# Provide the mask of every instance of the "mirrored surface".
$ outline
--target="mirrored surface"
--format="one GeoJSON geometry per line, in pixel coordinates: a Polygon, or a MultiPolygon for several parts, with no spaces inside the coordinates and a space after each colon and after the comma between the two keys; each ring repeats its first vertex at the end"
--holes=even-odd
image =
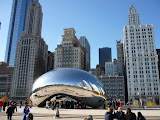
{"type": "Polygon", "coordinates": [[[96,108],[102,106],[104,101],[106,98],[104,90],[102,85],[98,79],[96,78],[91,74],[85,71],[79,69],[71,68],[60,68],[53,70],[46,73],[41,76],[37,79],[33,85],[32,94],[30,97],[30,98],[35,105],[40,106],[44,106],[46,101],[51,99],[56,96],[67,96],[81,102],[82,101],[86,103],[86,105],[96,108]]]}

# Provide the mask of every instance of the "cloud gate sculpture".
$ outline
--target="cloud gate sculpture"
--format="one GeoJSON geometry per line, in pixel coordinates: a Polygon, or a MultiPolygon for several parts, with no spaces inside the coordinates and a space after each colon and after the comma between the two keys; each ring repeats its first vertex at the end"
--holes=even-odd
{"type": "Polygon", "coordinates": [[[53,70],[46,73],[41,76],[34,82],[32,90],[32,94],[31,94],[30,98],[33,104],[38,106],[41,107],[45,105],[46,101],[52,99],[53,97],[60,96],[66,96],[81,102],[82,101],[87,105],[94,108],[97,108],[103,105],[104,101],[106,98],[105,93],[103,89],[103,87],[99,80],[96,78],[91,74],[85,71],[79,69],[71,68],[59,68],[54,70],[53,70]]]}

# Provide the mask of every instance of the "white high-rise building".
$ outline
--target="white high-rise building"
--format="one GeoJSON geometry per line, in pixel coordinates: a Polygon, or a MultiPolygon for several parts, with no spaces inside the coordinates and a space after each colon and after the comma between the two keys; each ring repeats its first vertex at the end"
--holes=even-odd
{"type": "Polygon", "coordinates": [[[137,12],[136,8],[132,7],[134,6],[132,5],[129,10],[128,17],[128,25],[123,27],[123,35],[124,53],[124,57],[126,68],[127,81],[128,91],[128,101],[132,100],[141,100],[141,98],[145,104],[149,101],[150,101],[157,104],[160,103],[160,84],[157,61],[156,55],[155,42],[154,32],[153,25],[140,25],[139,15],[137,12]]]}
{"type": "Polygon", "coordinates": [[[133,5],[132,5],[129,10],[128,13],[128,25],[140,25],[140,18],[136,8],[135,9],[133,5]]]}

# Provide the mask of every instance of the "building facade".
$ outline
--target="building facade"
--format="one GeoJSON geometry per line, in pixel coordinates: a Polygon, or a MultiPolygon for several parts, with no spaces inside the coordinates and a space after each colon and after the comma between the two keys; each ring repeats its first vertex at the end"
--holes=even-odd
{"type": "Polygon", "coordinates": [[[12,91],[11,98],[14,100],[25,100],[30,95],[32,87],[34,80],[47,71],[47,65],[48,51],[48,47],[45,42],[41,37],[42,16],[42,10],[41,5],[37,2],[32,2],[28,10],[27,20],[26,29],[27,30],[23,31],[19,39],[17,46],[15,63],[13,76],[12,85],[12,91]]]}
{"type": "Polygon", "coordinates": [[[84,59],[85,62],[85,70],[88,71],[89,71],[90,67],[90,45],[86,37],[85,36],[81,36],[79,40],[82,47],[84,47],[85,51],[85,58],[84,56],[85,60],[84,59]]]}
{"type": "Polygon", "coordinates": [[[106,93],[107,99],[108,100],[106,101],[117,100],[125,101],[125,86],[124,77],[122,76],[113,76],[115,77],[111,76],[110,77],[104,76],[101,76],[97,77],[102,83],[104,87],[106,93]]]}
{"type": "Polygon", "coordinates": [[[47,67],[47,71],[53,70],[54,68],[54,53],[49,51],[48,52],[48,56],[47,67]]]}
{"type": "Polygon", "coordinates": [[[89,70],[89,74],[90,73],[95,76],[97,75],[96,68],[93,68],[89,70]]]}
{"type": "Polygon", "coordinates": [[[117,40],[116,42],[117,50],[117,57],[118,71],[118,75],[120,76],[124,76],[124,54],[123,47],[123,43],[120,43],[122,42],[117,40]]]}
{"type": "Polygon", "coordinates": [[[84,50],[79,41],[75,35],[76,31],[72,28],[66,28],[68,29],[64,29],[64,35],[62,35],[63,39],[62,37],[63,41],[62,39],[62,44],[57,46],[57,48],[55,50],[54,59],[55,57],[54,64],[54,69],[59,68],[76,68],[80,69],[85,70],[85,65],[84,67],[85,63],[84,58],[85,54],[84,50]]]}
{"type": "Polygon", "coordinates": [[[102,66],[105,67],[105,62],[112,62],[112,59],[111,48],[105,47],[101,48],[99,48],[99,64],[102,68],[102,66]]]}
{"type": "Polygon", "coordinates": [[[159,75],[159,79],[160,77],[160,49],[156,49],[157,53],[157,57],[158,65],[159,75]]]}
{"type": "Polygon", "coordinates": [[[144,104],[150,101],[154,103],[159,104],[160,100],[160,90],[159,77],[157,60],[157,56],[155,46],[155,41],[153,25],[140,25],[138,11],[137,13],[137,9],[132,6],[131,6],[129,10],[128,17],[128,25],[123,27],[123,39],[124,49],[126,70],[127,78],[128,92],[128,96],[129,100],[140,100],[140,99],[144,100],[144,104]]]}
{"type": "Polygon", "coordinates": [[[14,68],[13,67],[9,67],[9,64],[4,62],[0,62],[0,98],[1,98],[5,96],[9,98],[10,99],[11,92],[12,78],[14,68]]]}
{"type": "Polygon", "coordinates": [[[118,76],[118,62],[115,58],[113,62],[105,62],[105,76],[118,76]]]}
{"type": "Polygon", "coordinates": [[[27,13],[29,7],[31,2],[36,1],[38,2],[40,0],[13,0],[11,14],[9,28],[7,42],[6,47],[5,58],[5,62],[10,64],[8,65],[10,66],[14,66],[15,57],[16,51],[16,47],[20,36],[22,32],[23,31],[24,31],[26,27],[27,13]]]}

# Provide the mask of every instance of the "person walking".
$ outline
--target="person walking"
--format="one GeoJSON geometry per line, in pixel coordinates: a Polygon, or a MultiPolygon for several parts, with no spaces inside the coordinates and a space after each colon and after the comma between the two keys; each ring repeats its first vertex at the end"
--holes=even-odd
{"type": "Polygon", "coordinates": [[[122,106],[122,101],[120,99],[119,104],[121,108],[122,106]]]}
{"type": "Polygon", "coordinates": [[[3,106],[3,110],[4,112],[7,105],[7,102],[5,101],[4,100],[3,106]]]}
{"type": "Polygon", "coordinates": [[[146,120],[144,116],[143,116],[141,112],[138,112],[138,115],[137,120],[146,120]]]}
{"type": "Polygon", "coordinates": [[[118,107],[118,112],[117,110],[116,116],[117,120],[124,120],[124,116],[125,116],[124,112],[122,111],[122,107],[118,107]]]}
{"type": "Polygon", "coordinates": [[[113,108],[108,108],[108,109],[105,114],[105,120],[112,120],[117,117],[116,116],[115,111],[113,115],[113,108]]]}
{"type": "Polygon", "coordinates": [[[8,117],[8,120],[11,120],[12,119],[13,111],[13,107],[10,105],[12,104],[10,104],[6,112],[8,117]]]}
{"type": "Polygon", "coordinates": [[[93,119],[92,115],[89,115],[88,118],[83,119],[85,120],[93,120],[93,119]]]}
{"type": "Polygon", "coordinates": [[[28,107],[28,105],[26,105],[23,111],[23,120],[26,120],[26,117],[30,111],[28,107]]]}
{"type": "Polygon", "coordinates": [[[3,103],[2,99],[0,99],[0,113],[2,111],[3,103]]]}
{"type": "Polygon", "coordinates": [[[21,100],[20,103],[20,109],[23,105],[23,102],[21,100]]]}
{"type": "Polygon", "coordinates": [[[125,120],[136,120],[136,116],[135,113],[131,112],[131,110],[132,109],[128,108],[126,110],[125,118],[124,116],[125,120]]]}

